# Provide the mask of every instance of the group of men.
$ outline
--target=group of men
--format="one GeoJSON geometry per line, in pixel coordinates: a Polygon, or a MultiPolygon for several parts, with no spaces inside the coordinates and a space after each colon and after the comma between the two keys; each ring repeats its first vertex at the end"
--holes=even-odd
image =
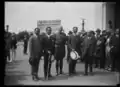
{"type": "MultiPolygon", "coordinates": [[[[99,65],[98,61],[100,61],[100,68],[103,69],[105,68],[105,59],[106,55],[105,50],[106,37],[106,33],[104,30],[100,36],[100,30],[97,30],[96,33],[97,33],[96,35],[94,31],[90,31],[86,33],[82,34],[78,34],[78,27],[73,27],[73,32],[70,32],[68,36],[63,32],[63,27],[60,27],[60,29],[58,29],[58,33],[52,35],[52,28],[47,26],[45,35],[40,35],[40,30],[39,28],[35,28],[34,32],[36,33],[32,35],[29,40],[29,49],[30,55],[29,62],[31,66],[31,72],[33,80],[37,81],[41,79],[38,76],[38,72],[39,62],[41,58],[41,56],[44,56],[44,74],[45,80],[50,77],[52,77],[51,72],[51,66],[52,62],[51,60],[51,56],[54,55],[54,60],[52,61],[56,60],[56,75],[63,74],[63,60],[65,56],[65,45],[67,45],[68,50],[67,59],[69,66],[69,76],[76,74],[76,66],[77,60],[73,60],[70,56],[70,52],[72,51],[76,51],[81,57],[81,59],[85,64],[85,71],[84,75],[88,75],[88,67],[91,69],[89,69],[91,76],[93,73],[93,65],[95,62],[95,67],[99,67],[99,65]]],[[[114,43],[113,44],[115,38],[116,41],[119,34],[118,33],[118,32],[113,35],[112,36],[113,39],[111,39],[111,53],[113,54],[112,56],[116,57],[117,61],[119,59],[116,55],[116,54],[118,51],[119,50],[115,48],[118,48],[119,44],[118,42],[114,43]],[[117,33],[117,38],[116,36],[117,33]]],[[[113,68],[114,68],[114,63],[112,64],[113,68]]]]}
{"type": "Polygon", "coordinates": [[[5,34],[5,39],[4,37],[5,41],[5,57],[4,55],[5,63],[6,65],[6,62],[12,62],[14,59],[15,61],[16,55],[17,41],[15,33],[13,33],[11,34],[10,32],[6,31],[5,34]],[[10,57],[10,53],[12,54],[10,57]],[[10,52],[10,51],[11,51],[12,52],[10,52]]]}
{"type": "Polygon", "coordinates": [[[44,35],[40,35],[40,30],[39,28],[35,28],[35,34],[30,37],[29,42],[29,47],[30,57],[29,61],[31,65],[32,72],[31,72],[33,80],[39,80],[38,73],[39,62],[41,58],[41,56],[44,56],[44,76],[46,80],[48,77],[52,77],[51,72],[51,65],[52,61],[51,60],[51,56],[54,55],[56,62],[56,71],[57,75],[61,74],[64,72],[62,71],[63,65],[63,59],[65,55],[65,45],[67,40],[66,36],[62,31],[62,29],[63,31],[62,26],[59,30],[57,34],[53,35],[51,35],[52,29],[51,27],[47,27],[46,30],[46,34],[44,35]]]}

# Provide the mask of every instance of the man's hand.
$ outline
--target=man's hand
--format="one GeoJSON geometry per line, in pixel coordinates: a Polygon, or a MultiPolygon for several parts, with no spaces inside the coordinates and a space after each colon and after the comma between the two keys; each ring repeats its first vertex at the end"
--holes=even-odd
{"type": "Polygon", "coordinates": [[[72,51],[75,51],[75,49],[72,49],[72,51]]]}
{"type": "Polygon", "coordinates": [[[51,54],[51,53],[48,49],[48,53],[51,54]]]}
{"type": "Polygon", "coordinates": [[[111,46],[112,49],[114,46],[111,46]]]}
{"type": "Polygon", "coordinates": [[[52,54],[51,61],[52,62],[56,61],[55,60],[54,56],[52,54]]]}

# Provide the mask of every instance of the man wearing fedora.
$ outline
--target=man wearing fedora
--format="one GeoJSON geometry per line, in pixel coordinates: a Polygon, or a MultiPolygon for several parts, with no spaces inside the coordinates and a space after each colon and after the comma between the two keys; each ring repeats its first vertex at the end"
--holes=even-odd
{"type": "Polygon", "coordinates": [[[92,71],[93,67],[92,68],[93,61],[95,50],[96,38],[95,40],[94,32],[93,31],[89,31],[87,34],[87,36],[84,40],[83,45],[84,45],[83,56],[82,54],[83,58],[83,59],[85,63],[85,71],[84,75],[88,75],[88,68],[89,66],[89,70],[91,73],[92,74],[93,69],[92,71]]]}
{"type": "MultiPolygon", "coordinates": [[[[76,51],[80,56],[80,49],[81,43],[80,45],[81,42],[80,37],[77,33],[78,29],[78,27],[73,27],[73,34],[70,35],[68,39],[68,45],[70,49],[70,51],[76,51]]],[[[70,56],[69,61],[69,75],[75,74],[76,72],[76,68],[75,70],[77,60],[73,60],[70,56]]]]}

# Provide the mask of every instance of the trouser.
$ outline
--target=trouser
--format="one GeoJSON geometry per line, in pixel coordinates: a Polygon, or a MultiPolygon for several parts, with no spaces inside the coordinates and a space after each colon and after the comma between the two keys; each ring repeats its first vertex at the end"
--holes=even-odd
{"type": "Polygon", "coordinates": [[[110,67],[112,63],[111,58],[111,57],[110,53],[106,53],[106,67],[110,67]]]}
{"type": "Polygon", "coordinates": [[[94,59],[95,63],[95,67],[98,68],[100,63],[100,58],[99,57],[95,57],[94,59]]]}
{"type": "Polygon", "coordinates": [[[70,48],[67,48],[67,52],[68,50],[67,55],[67,61],[69,61],[70,55],[70,48]]]}
{"type": "Polygon", "coordinates": [[[34,62],[35,63],[31,64],[31,73],[33,76],[37,76],[38,74],[38,72],[40,59],[39,57],[37,58],[33,58],[32,62],[33,60],[34,62]]]}
{"type": "Polygon", "coordinates": [[[102,58],[100,60],[100,68],[103,69],[105,68],[105,60],[106,59],[102,58]]]}
{"type": "Polygon", "coordinates": [[[100,58],[100,68],[103,69],[105,68],[105,64],[106,60],[105,55],[104,53],[100,58]]]}
{"type": "Polygon", "coordinates": [[[5,57],[5,61],[7,60],[7,56],[9,61],[10,59],[10,50],[7,50],[6,53],[5,57]]]}
{"type": "Polygon", "coordinates": [[[87,56],[87,58],[85,60],[85,74],[89,73],[88,72],[88,68],[89,66],[89,71],[92,72],[93,72],[93,66],[92,68],[93,62],[93,56],[87,56]]]}
{"type": "Polygon", "coordinates": [[[76,68],[75,70],[76,66],[77,60],[72,60],[70,57],[69,62],[69,73],[73,73],[76,72],[76,68]]]}
{"type": "Polygon", "coordinates": [[[16,56],[16,48],[14,47],[12,48],[11,49],[12,55],[11,60],[15,59],[13,60],[15,60],[16,56]]]}
{"type": "Polygon", "coordinates": [[[62,72],[63,66],[63,58],[59,59],[57,59],[56,62],[56,72],[59,73],[59,71],[62,72]]]}
{"type": "Polygon", "coordinates": [[[6,68],[7,58],[7,56],[9,61],[10,59],[10,50],[6,50],[5,52],[4,61],[5,68],[6,68]]]}
{"type": "Polygon", "coordinates": [[[114,71],[115,69],[115,65],[116,59],[115,61],[116,55],[115,54],[111,54],[111,59],[112,65],[111,70],[114,71]]]}
{"type": "Polygon", "coordinates": [[[50,75],[50,72],[51,72],[51,60],[49,60],[49,54],[47,53],[44,55],[44,77],[46,77],[47,75],[50,75]],[[49,65],[48,65],[49,64],[49,65]],[[48,67],[49,66],[49,67],[48,67]]]}
{"type": "Polygon", "coordinates": [[[27,45],[25,43],[24,48],[24,54],[27,53],[27,45]]]}

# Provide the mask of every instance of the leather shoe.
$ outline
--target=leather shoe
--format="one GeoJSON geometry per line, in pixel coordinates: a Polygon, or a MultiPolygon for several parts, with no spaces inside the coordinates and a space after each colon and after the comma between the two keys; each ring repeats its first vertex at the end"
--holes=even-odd
{"type": "Polygon", "coordinates": [[[57,72],[56,76],[60,75],[58,74],[57,72]]]}
{"type": "Polygon", "coordinates": [[[37,81],[41,79],[37,76],[33,76],[32,79],[35,81],[37,81]]]}
{"type": "Polygon", "coordinates": [[[73,74],[77,74],[75,70],[73,73],[73,74]]]}
{"type": "Polygon", "coordinates": [[[49,76],[48,74],[48,77],[52,77],[51,73],[49,76]]]}
{"type": "Polygon", "coordinates": [[[90,74],[92,77],[94,75],[91,71],[90,74]]]}
{"type": "Polygon", "coordinates": [[[84,73],[84,76],[88,76],[88,74],[86,73],[84,73]]]}
{"type": "Polygon", "coordinates": [[[69,76],[72,76],[72,73],[69,73],[69,76]]]}
{"type": "Polygon", "coordinates": [[[61,71],[60,74],[63,74],[63,71],[61,71]]]}

